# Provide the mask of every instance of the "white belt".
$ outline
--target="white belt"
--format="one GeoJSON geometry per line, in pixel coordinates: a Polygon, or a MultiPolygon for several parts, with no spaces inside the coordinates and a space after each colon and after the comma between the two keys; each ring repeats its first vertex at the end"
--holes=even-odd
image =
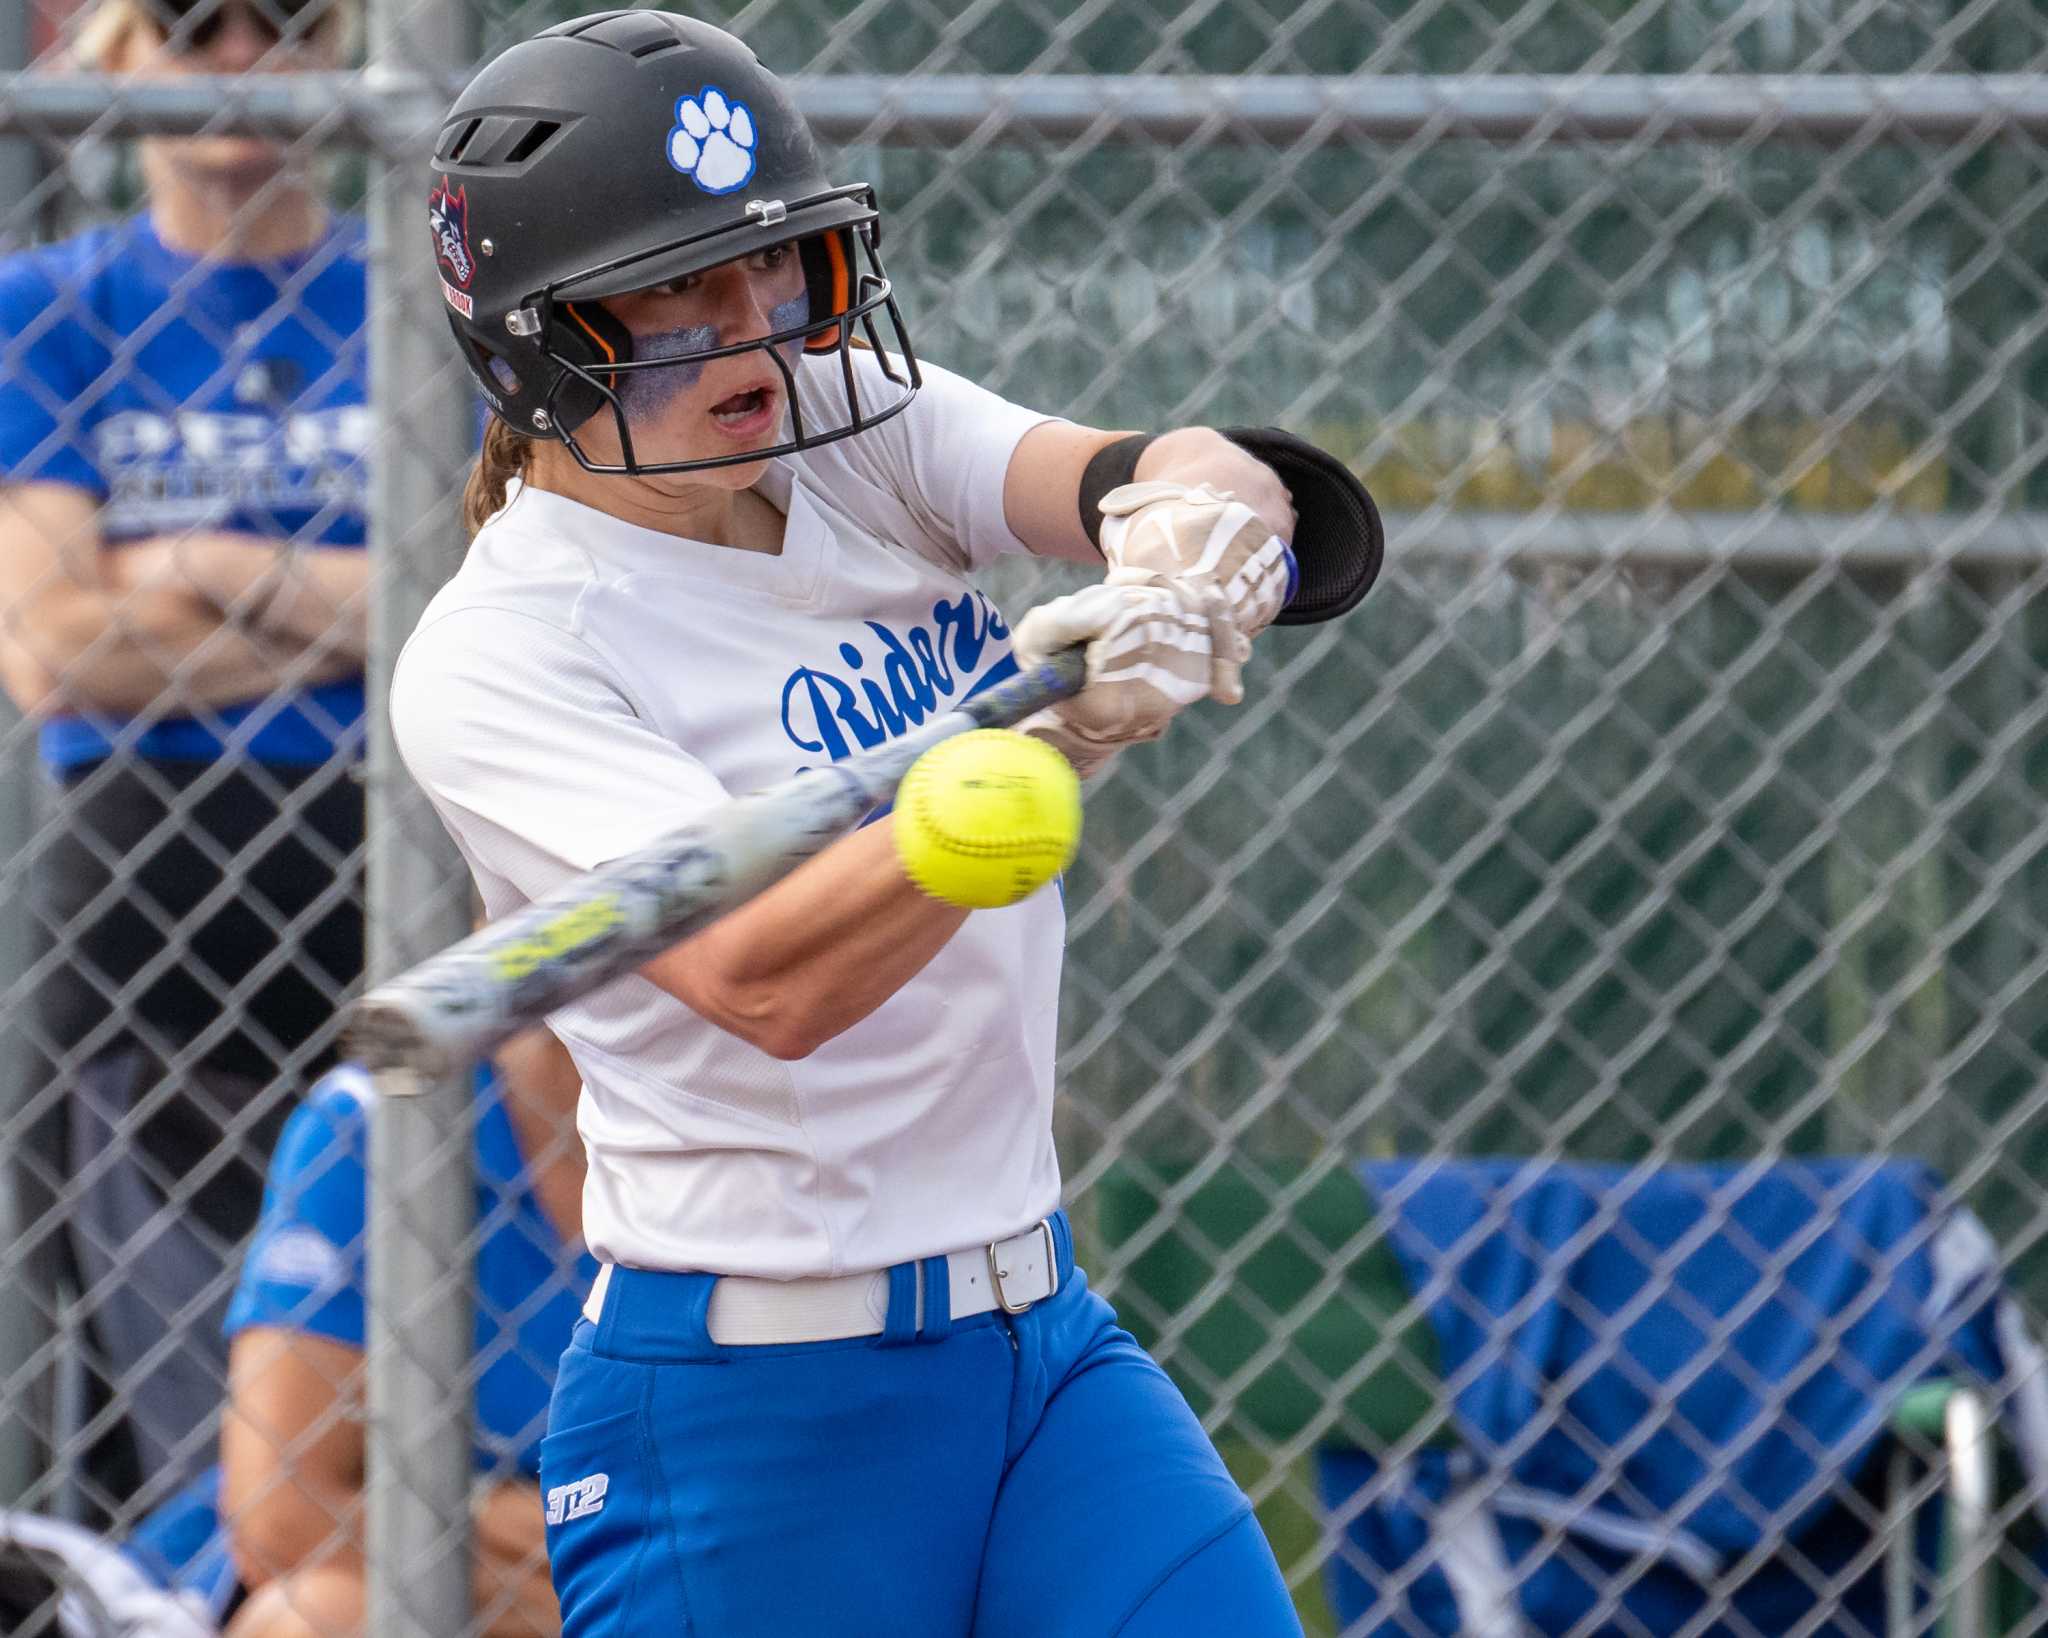
{"type": "MultiPolygon", "coordinates": [[[[726,1346],[805,1343],[879,1335],[886,1329],[890,1283],[887,1270],[843,1276],[781,1280],[741,1276],[720,1276],[711,1292],[706,1319],[711,1341],[726,1346]]],[[[950,1314],[954,1321],[998,1309],[1018,1314],[1055,1293],[1059,1285],[1053,1229],[1046,1220],[1015,1236],[946,1256],[950,1314]]],[[[583,1310],[584,1317],[598,1323],[609,1286],[613,1265],[602,1265],[583,1310]]],[[[917,1279],[916,1324],[923,1327],[924,1279],[917,1279]]]]}

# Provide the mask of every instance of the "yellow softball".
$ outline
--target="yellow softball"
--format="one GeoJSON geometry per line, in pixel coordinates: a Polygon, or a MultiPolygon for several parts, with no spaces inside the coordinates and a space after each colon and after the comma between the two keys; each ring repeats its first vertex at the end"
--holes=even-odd
{"type": "Polygon", "coordinates": [[[910,879],[924,892],[954,905],[979,909],[1006,906],[1022,900],[1064,869],[1076,852],[1082,824],[1079,780],[1063,754],[1044,742],[1011,730],[976,730],[947,739],[920,756],[902,780],[896,797],[894,831],[898,854],[910,879]]]}

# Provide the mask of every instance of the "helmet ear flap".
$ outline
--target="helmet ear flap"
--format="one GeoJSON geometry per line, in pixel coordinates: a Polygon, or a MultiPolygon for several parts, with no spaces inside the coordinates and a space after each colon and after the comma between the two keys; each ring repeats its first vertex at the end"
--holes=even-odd
{"type": "MultiPolygon", "coordinates": [[[[549,328],[549,346],[557,358],[586,370],[614,393],[618,390],[618,377],[606,367],[631,361],[633,356],[632,333],[598,302],[563,302],[556,310],[555,320],[549,328]]],[[[565,370],[555,397],[555,414],[560,428],[574,430],[608,405],[597,389],[565,370]]]]}
{"type": "MultiPolygon", "coordinates": [[[[844,314],[852,303],[854,255],[854,235],[850,228],[839,228],[802,240],[800,249],[810,302],[810,322],[816,324],[844,314]]],[[[805,343],[806,353],[836,352],[841,343],[841,332],[835,328],[810,337],[805,343]]]]}

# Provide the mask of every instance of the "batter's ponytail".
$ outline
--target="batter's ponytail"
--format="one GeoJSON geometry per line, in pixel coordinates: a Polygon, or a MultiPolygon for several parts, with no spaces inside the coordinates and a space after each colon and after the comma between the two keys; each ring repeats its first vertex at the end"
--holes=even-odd
{"type": "Polygon", "coordinates": [[[478,459],[466,484],[463,499],[463,518],[466,534],[473,538],[486,520],[504,506],[509,479],[524,476],[530,455],[530,441],[494,414],[489,419],[478,459]]]}

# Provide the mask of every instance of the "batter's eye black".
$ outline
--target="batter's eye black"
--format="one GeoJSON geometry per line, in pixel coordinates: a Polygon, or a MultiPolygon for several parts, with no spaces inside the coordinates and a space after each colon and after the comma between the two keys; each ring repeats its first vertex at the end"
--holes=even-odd
{"type": "Polygon", "coordinates": [[[149,16],[165,35],[166,43],[174,53],[209,50],[220,37],[232,12],[238,8],[274,41],[306,36],[332,13],[332,0],[143,0],[149,16]]]}

